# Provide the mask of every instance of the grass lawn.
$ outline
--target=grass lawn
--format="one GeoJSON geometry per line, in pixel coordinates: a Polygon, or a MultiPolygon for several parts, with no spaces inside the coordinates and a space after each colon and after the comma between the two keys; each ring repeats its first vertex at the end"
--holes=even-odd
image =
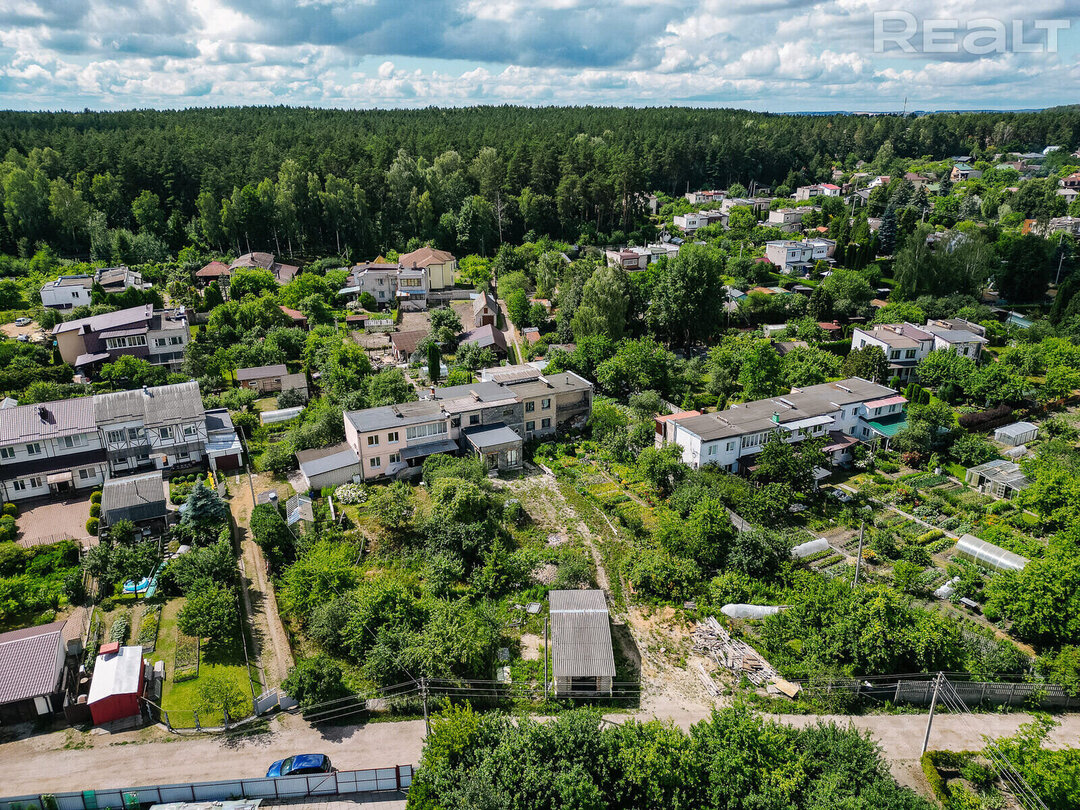
{"type": "MultiPolygon", "coordinates": [[[[162,698],[162,708],[169,713],[169,721],[176,727],[194,727],[194,711],[198,708],[200,687],[209,674],[218,674],[234,682],[245,696],[251,696],[252,676],[245,664],[244,652],[239,636],[231,643],[221,648],[209,648],[204,644],[201,651],[199,674],[197,678],[177,683],[173,677],[177,639],[177,615],[185,600],[180,597],[168,601],[163,608],[156,651],[150,657],[152,661],[164,661],[166,676],[162,698]]],[[[201,725],[222,725],[223,719],[221,712],[200,712],[199,717],[201,725]]]]}

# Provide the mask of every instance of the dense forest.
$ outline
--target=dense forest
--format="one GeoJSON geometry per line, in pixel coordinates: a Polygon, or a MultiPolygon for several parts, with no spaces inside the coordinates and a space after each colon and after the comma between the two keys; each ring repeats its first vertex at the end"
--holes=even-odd
{"type": "Polygon", "coordinates": [[[862,159],[887,167],[892,159],[1024,151],[1055,144],[1071,151],[1079,145],[1080,106],[1029,113],[965,113],[918,116],[779,116],[735,110],[496,107],[383,111],[343,111],[287,108],[239,108],[107,113],[0,113],[0,188],[3,198],[0,251],[27,256],[43,241],[64,254],[135,262],[158,260],[188,244],[240,252],[271,247],[281,254],[305,256],[331,252],[366,256],[424,241],[465,252],[493,253],[502,242],[546,235],[572,241],[621,241],[643,225],[644,192],[677,194],[689,188],[786,184],[825,179],[834,164],[849,168],[862,159]]]}

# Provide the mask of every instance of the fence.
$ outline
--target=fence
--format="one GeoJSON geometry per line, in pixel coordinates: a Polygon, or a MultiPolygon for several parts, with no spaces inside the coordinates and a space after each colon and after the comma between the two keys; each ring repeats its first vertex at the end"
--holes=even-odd
{"type": "MultiPolygon", "coordinates": [[[[984,706],[1020,706],[1033,709],[1056,710],[1072,710],[1080,708],[1080,698],[1071,696],[1061,685],[1055,684],[1020,681],[976,681],[965,673],[944,673],[944,679],[968,708],[984,706]]],[[[932,698],[935,673],[897,676],[876,676],[860,678],[806,681],[800,681],[804,691],[812,693],[849,692],[856,697],[895,704],[929,705],[932,698]]]]}
{"type": "MultiPolygon", "coordinates": [[[[266,800],[300,798],[311,796],[330,796],[354,793],[407,790],[412,781],[414,768],[411,764],[384,768],[336,772],[327,774],[245,779],[147,786],[90,791],[76,791],[52,794],[56,810],[97,810],[101,808],[121,808],[137,802],[142,805],[174,802],[219,801],[233,799],[260,798],[266,800]]],[[[0,810],[46,810],[40,794],[0,799],[0,810]]]]}

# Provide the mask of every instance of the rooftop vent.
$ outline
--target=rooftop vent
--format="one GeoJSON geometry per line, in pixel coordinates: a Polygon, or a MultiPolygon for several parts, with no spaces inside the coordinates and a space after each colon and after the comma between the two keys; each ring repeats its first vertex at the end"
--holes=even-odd
{"type": "Polygon", "coordinates": [[[773,423],[779,425],[780,423],[780,416],[779,412],[774,411],[772,417],[772,419],[773,423]]]}
{"type": "Polygon", "coordinates": [[[844,391],[848,393],[852,393],[851,389],[839,383],[835,384],[837,388],[844,391]]]}

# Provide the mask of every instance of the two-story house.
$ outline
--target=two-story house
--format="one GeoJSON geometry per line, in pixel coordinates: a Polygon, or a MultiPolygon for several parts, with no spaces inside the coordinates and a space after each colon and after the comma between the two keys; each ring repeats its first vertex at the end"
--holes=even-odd
{"type": "Polygon", "coordinates": [[[110,362],[123,355],[130,355],[177,370],[183,359],[184,348],[190,340],[190,331],[184,309],[155,311],[150,303],[126,309],[57,324],[52,331],[58,350],[64,362],[89,375],[103,363],[110,362]]]}
{"type": "Polygon", "coordinates": [[[92,277],[86,274],[63,275],[56,279],[45,283],[40,290],[40,296],[43,307],[60,310],[69,310],[77,306],[90,305],[93,282],[92,277]]]}
{"type": "Polygon", "coordinates": [[[369,293],[380,306],[398,307],[406,311],[418,311],[427,309],[427,299],[429,288],[429,270],[425,267],[406,267],[400,264],[384,262],[369,262],[353,266],[352,271],[352,285],[339,291],[339,295],[357,298],[364,293],[369,293]]]}
{"type": "Polygon", "coordinates": [[[966,163],[961,162],[954,165],[950,173],[950,178],[953,183],[969,180],[978,179],[982,177],[983,172],[974,168],[970,165],[966,163]]]}
{"type": "Polygon", "coordinates": [[[94,401],[92,396],[0,409],[0,493],[6,502],[99,488],[107,476],[107,458],[94,417],[94,401]]]}
{"type": "Polygon", "coordinates": [[[107,478],[135,472],[181,468],[200,463],[212,454],[223,468],[239,465],[242,448],[226,411],[205,413],[197,383],[191,382],[0,409],[0,497],[12,501],[100,488],[107,478]],[[208,436],[213,433],[214,444],[208,451],[208,436]]]}
{"type": "Polygon", "coordinates": [[[774,240],[766,243],[766,258],[784,274],[807,275],[821,260],[833,265],[836,242],[825,238],[814,238],[799,241],[789,240],[774,240]]]}
{"type": "MultiPolygon", "coordinates": [[[[364,480],[400,476],[432,454],[470,452],[480,455],[492,469],[512,469],[522,466],[522,443],[530,438],[553,434],[557,429],[583,425],[591,412],[592,384],[572,372],[544,375],[530,365],[487,369],[481,382],[433,389],[427,398],[417,402],[346,412],[345,417],[346,444],[353,454],[352,458],[333,447],[334,454],[344,470],[359,469],[364,480]]],[[[333,476],[331,471],[319,467],[321,475],[333,476]]]]}
{"type": "Polygon", "coordinates": [[[924,330],[934,335],[934,350],[949,350],[978,362],[981,357],[983,346],[988,343],[985,327],[961,318],[927,320],[924,330]]]}
{"type": "Polygon", "coordinates": [[[132,287],[140,288],[144,287],[141,273],[123,265],[113,267],[101,268],[95,271],[95,283],[99,286],[108,294],[119,294],[132,287]]]}
{"type": "Polygon", "coordinates": [[[794,233],[801,229],[801,225],[805,210],[804,208],[781,208],[769,210],[768,221],[769,225],[789,233],[794,233]]]}
{"type": "Polygon", "coordinates": [[[274,254],[266,252],[252,252],[241,255],[229,265],[229,275],[240,269],[262,269],[271,273],[278,284],[283,285],[289,283],[299,272],[298,266],[284,264],[277,261],[274,254]]]}
{"type": "Polygon", "coordinates": [[[405,268],[422,269],[428,271],[426,277],[431,291],[440,291],[452,289],[454,285],[454,275],[457,269],[457,262],[455,257],[447,251],[438,250],[430,247],[423,247],[418,250],[399,256],[399,264],[405,268]]]}
{"type": "Polygon", "coordinates": [[[627,247],[620,250],[605,250],[605,256],[608,266],[618,266],[628,271],[637,271],[646,269],[651,259],[652,253],[646,248],[627,247]]]}
{"type": "Polygon", "coordinates": [[[155,469],[172,469],[201,463],[206,456],[207,428],[204,410],[198,383],[192,381],[178,384],[143,388],[94,396],[94,421],[101,434],[110,472],[118,474],[155,469]]]}
{"type": "Polygon", "coordinates": [[[903,424],[905,399],[889,388],[858,378],[850,378],[842,381],[792,389],[788,395],[738,404],[720,412],[698,415],[680,415],[658,424],[658,433],[664,441],[680,445],[683,461],[690,466],[715,465],[732,472],[746,471],[774,433],[790,443],[813,439],[825,440],[824,450],[832,464],[849,460],[852,446],[857,442],[888,441],[903,424]]]}
{"type": "Polygon", "coordinates": [[[911,381],[915,367],[935,346],[935,337],[932,333],[908,323],[900,324],[883,324],[854,328],[852,336],[851,349],[855,350],[870,346],[877,346],[883,350],[887,359],[890,376],[896,378],[905,383],[911,381]]]}

